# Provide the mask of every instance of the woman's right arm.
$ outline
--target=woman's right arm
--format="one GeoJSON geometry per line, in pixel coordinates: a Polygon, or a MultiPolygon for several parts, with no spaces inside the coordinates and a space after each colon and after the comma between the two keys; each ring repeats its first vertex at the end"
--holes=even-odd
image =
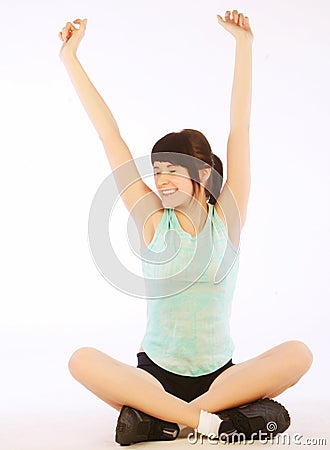
{"type": "MultiPolygon", "coordinates": [[[[76,28],[72,23],[68,22],[59,34],[63,44],[60,53],[60,58],[66,69],[73,85],[79,97],[103,144],[108,147],[112,144],[118,144],[121,139],[120,132],[116,121],[107,105],[92,83],[77,57],[77,49],[85,33],[87,23],[87,19],[83,20],[77,19],[73,23],[78,24],[80,28],[76,28]]],[[[107,150],[107,155],[112,169],[126,161],[129,155],[131,157],[129,150],[122,142],[120,151],[111,152],[107,150]]]]}
{"type": "Polygon", "coordinates": [[[94,86],[77,58],[77,50],[86,30],[87,19],[83,20],[78,19],[72,22],[80,27],[76,28],[72,23],[68,22],[59,34],[59,36],[63,43],[60,53],[60,58],[64,65],[68,73],[72,83],[89,117],[98,133],[103,145],[112,170],[113,170],[117,186],[125,205],[129,211],[133,213],[133,219],[141,225],[152,212],[161,208],[162,206],[160,198],[144,183],[138,171],[130,151],[126,144],[121,137],[118,126],[110,110],[103,99],[94,86]],[[123,170],[119,169],[121,165],[123,170]],[[142,198],[146,200],[141,202],[142,198]]]}

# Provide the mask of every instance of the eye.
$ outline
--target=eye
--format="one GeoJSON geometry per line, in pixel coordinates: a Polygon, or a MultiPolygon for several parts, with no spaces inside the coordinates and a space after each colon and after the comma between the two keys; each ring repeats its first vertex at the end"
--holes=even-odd
{"type": "MultiPolygon", "coordinates": [[[[175,173],[177,171],[175,170],[171,170],[167,172],[171,173],[175,173]]],[[[156,175],[160,174],[160,172],[154,172],[154,175],[156,175]]],[[[166,173],[165,171],[164,173],[166,173]]]]}

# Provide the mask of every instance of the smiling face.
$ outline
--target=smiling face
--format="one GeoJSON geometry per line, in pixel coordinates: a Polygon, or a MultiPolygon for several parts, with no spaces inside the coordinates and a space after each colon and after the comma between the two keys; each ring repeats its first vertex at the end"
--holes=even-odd
{"type": "Polygon", "coordinates": [[[193,184],[187,168],[179,165],[174,165],[168,162],[154,161],[154,176],[156,187],[161,197],[161,199],[165,208],[175,208],[180,205],[187,204],[192,201],[193,193],[193,184]]]}

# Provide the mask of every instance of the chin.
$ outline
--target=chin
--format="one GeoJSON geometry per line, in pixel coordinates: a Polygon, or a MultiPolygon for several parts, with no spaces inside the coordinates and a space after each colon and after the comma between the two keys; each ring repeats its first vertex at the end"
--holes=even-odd
{"type": "Polygon", "coordinates": [[[171,208],[175,209],[184,208],[188,206],[189,206],[189,200],[188,202],[186,198],[182,199],[175,199],[177,200],[171,199],[165,199],[162,201],[164,208],[171,208]]]}
{"type": "Polygon", "coordinates": [[[165,209],[166,208],[175,208],[180,207],[189,206],[190,203],[192,199],[192,195],[186,192],[182,191],[177,191],[171,198],[171,196],[167,198],[163,197],[161,197],[162,203],[165,209]]]}

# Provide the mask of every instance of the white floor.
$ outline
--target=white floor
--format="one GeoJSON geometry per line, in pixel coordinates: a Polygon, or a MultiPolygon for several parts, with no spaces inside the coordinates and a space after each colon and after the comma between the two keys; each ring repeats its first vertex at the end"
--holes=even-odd
{"type": "MultiPolygon", "coordinates": [[[[64,329],[53,332],[26,332],[2,331],[0,336],[1,340],[0,356],[3,363],[1,367],[0,406],[0,450],[105,450],[121,447],[113,440],[118,413],[93,395],[73,380],[66,367],[66,363],[71,353],[73,343],[70,329],[64,329]]],[[[276,399],[284,404],[290,412],[292,424],[283,440],[265,443],[254,443],[253,448],[263,448],[275,445],[284,448],[307,446],[314,448],[330,448],[330,431],[329,396],[325,397],[310,392],[304,395],[303,383],[301,387],[295,386],[276,399]]],[[[216,445],[227,445],[205,440],[196,444],[189,443],[182,432],[177,440],[170,442],[152,442],[136,444],[130,448],[169,449],[199,447],[212,449],[216,445]]],[[[84,345],[82,337],[77,335],[77,347],[84,345]]],[[[84,334],[97,335],[96,330],[85,330],[84,334]]],[[[100,341],[104,338],[104,330],[98,330],[100,341]]],[[[127,355],[126,362],[132,357],[127,355]]]]}
{"type": "MultiPolygon", "coordinates": [[[[1,417],[0,448],[4,450],[107,450],[121,447],[114,440],[114,433],[117,415],[108,408],[101,405],[79,410],[41,410],[37,413],[20,413],[18,410],[15,414],[1,417]]],[[[253,448],[263,448],[267,446],[277,446],[285,448],[308,446],[315,448],[330,448],[330,432],[329,407],[324,403],[313,404],[305,401],[292,403],[287,401],[286,405],[292,414],[292,424],[285,434],[272,443],[254,443],[253,448]]],[[[204,440],[195,444],[189,443],[186,435],[192,430],[186,430],[186,433],[182,432],[177,440],[169,442],[152,442],[135,444],[132,448],[160,449],[171,448],[189,448],[199,446],[213,449],[215,445],[227,446],[216,441],[210,442],[204,440]]],[[[239,446],[244,444],[234,444],[239,446]]]]}

